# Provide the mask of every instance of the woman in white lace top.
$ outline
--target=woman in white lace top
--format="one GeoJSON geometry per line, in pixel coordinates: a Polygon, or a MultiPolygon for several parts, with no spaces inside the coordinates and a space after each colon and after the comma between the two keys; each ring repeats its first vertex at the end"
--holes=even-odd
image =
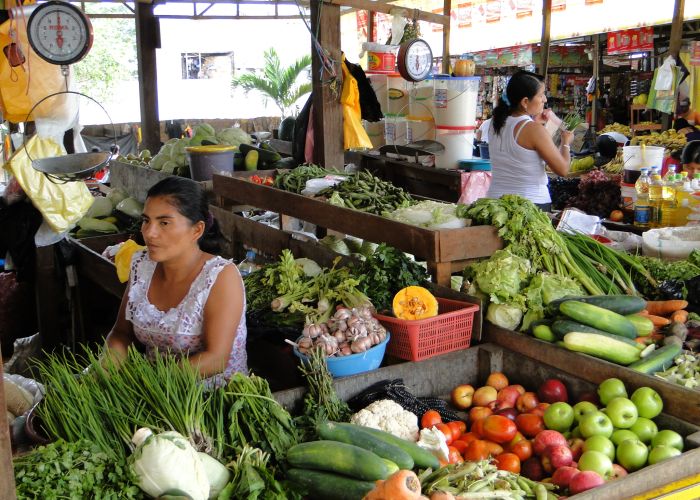
{"type": "Polygon", "coordinates": [[[245,294],[243,282],[236,266],[229,261],[206,252],[202,248],[214,223],[209,213],[206,195],[198,183],[172,176],[159,182],[149,190],[144,208],[141,230],[147,250],[135,253],[132,260],[129,285],[124,295],[115,325],[107,338],[107,346],[118,359],[125,356],[128,346],[135,342],[144,346],[148,355],[152,357],[157,352],[168,352],[189,361],[210,384],[220,385],[236,371],[247,372],[245,310],[245,294]]]}

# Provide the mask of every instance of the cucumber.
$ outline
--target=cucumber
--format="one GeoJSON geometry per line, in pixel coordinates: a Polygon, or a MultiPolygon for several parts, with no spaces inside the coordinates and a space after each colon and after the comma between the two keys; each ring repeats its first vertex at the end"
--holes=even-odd
{"type": "Polygon", "coordinates": [[[286,471],[287,477],[290,481],[303,487],[311,498],[320,499],[326,499],[331,498],[339,500],[357,500],[365,497],[376,485],[372,482],[358,480],[331,473],[305,469],[292,468],[286,471]]]}
{"type": "Polygon", "coordinates": [[[554,342],[557,338],[552,330],[549,325],[543,324],[539,324],[533,328],[533,337],[549,342],[554,342]]]}
{"type": "Polygon", "coordinates": [[[317,426],[318,434],[322,439],[336,441],[354,445],[373,452],[377,455],[381,457],[389,460],[395,464],[401,469],[411,470],[414,466],[414,460],[407,452],[395,445],[379,439],[369,433],[365,432],[363,427],[356,425],[347,423],[327,422],[323,422],[317,426]]]}
{"type": "Polygon", "coordinates": [[[290,448],[287,453],[287,460],[292,467],[320,470],[341,474],[357,479],[368,481],[375,481],[381,479],[385,479],[395,471],[384,460],[374,453],[354,445],[328,440],[321,440],[298,444],[290,448]]]}
{"type": "Polygon", "coordinates": [[[569,332],[564,337],[564,343],[566,348],[570,350],[583,353],[622,365],[629,365],[640,359],[640,350],[635,345],[631,345],[623,338],[613,335],[604,335],[596,333],[576,332],[569,332]]]}
{"type": "Polygon", "coordinates": [[[409,454],[413,459],[416,467],[421,468],[426,468],[430,467],[434,470],[440,467],[439,459],[428,451],[420,447],[416,444],[412,442],[395,436],[386,432],[368,427],[360,426],[363,430],[384,441],[397,446],[401,448],[409,454]]]}
{"type": "Polygon", "coordinates": [[[624,316],[640,312],[645,309],[646,304],[644,299],[635,296],[623,295],[597,295],[599,296],[567,297],[550,302],[547,307],[553,312],[556,312],[561,304],[566,301],[573,300],[590,304],[610,310],[624,316]]]}
{"type": "Polygon", "coordinates": [[[568,319],[558,319],[552,325],[552,330],[559,339],[562,339],[567,333],[572,332],[599,333],[607,333],[599,329],[568,319]]]}
{"type": "Polygon", "coordinates": [[[654,324],[650,319],[640,315],[636,314],[632,314],[625,317],[632,322],[637,332],[637,336],[642,337],[650,336],[654,329],[654,324]]]}
{"type": "Polygon", "coordinates": [[[564,301],[559,307],[561,312],[570,318],[589,326],[624,337],[632,339],[637,338],[637,330],[630,320],[619,314],[599,306],[578,301],[564,301]]]}
{"type": "Polygon", "coordinates": [[[629,368],[641,373],[650,374],[667,369],[673,364],[675,357],[681,353],[682,347],[680,343],[670,343],[655,350],[644,358],[629,365],[629,368]]]}

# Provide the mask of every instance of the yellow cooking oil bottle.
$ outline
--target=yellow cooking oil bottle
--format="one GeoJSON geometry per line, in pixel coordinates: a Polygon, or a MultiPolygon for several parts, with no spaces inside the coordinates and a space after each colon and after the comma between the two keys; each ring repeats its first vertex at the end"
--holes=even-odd
{"type": "Polygon", "coordinates": [[[695,191],[692,189],[691,182],[688,180],[683,181],[683,176],[680,177],[682,183],[681,187],[676,189],[676,205],[677,207],[675,217],[674,226],[685,226],[688,221],[687,219],[691,212],[691,208],[695,201],[692,195],[695,191]]]}
{"type": "Polygon", "coordinates": [[[658,173],[651,175],[651,180],[649,186],[650,223],[650,227],[659,227],[660,225],[663,194],[663,188],[664,186],[662,177],[658,173]]]}

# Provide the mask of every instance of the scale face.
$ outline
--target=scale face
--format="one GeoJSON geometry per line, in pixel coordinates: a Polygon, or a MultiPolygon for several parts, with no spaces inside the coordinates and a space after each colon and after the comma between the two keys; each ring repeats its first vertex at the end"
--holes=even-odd
{"type": "Polygon", "coordinates": [[[399,72],[403,78],[409,81],[416,82],[422,81],[429,75],[432,68],[432,51],[428,43],[422,39],[414,39],[401,45],[397,58],[399,72]]]}
{"type": "Polygon", "coordinates": [[[52,64],[61,65],[68,65],[80,61],[90,50],[93,40],[93,32],[91,23],[85,14],[79,9],[66,1],[53,0],[38,5],[32,13],[28,21],[27,28],[28,39],[34,51],[43,59],[52,64]]]}

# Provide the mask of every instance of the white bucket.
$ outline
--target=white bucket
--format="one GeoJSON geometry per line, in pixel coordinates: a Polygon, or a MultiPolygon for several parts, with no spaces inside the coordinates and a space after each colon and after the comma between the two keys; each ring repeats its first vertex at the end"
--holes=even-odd
{"type": "Polygon", "coordinates": [[[435,111],[434,104],[434,84],[432,79],[409,84],[409,115],[413,118],[434,120],[434,115],[435,111]]]}
{"type": "Polygon", "coordinates": [[[363,119],[363,126],[374,148],[379,148],[385,144],[385,125],[383,120],[375,122],[369,122],[363,119]]]}
{"type": "Polygon", "coordinates": [[[387,79],[388,93],[388,104],[385,114],[393,116],[406,116],[409,110],[408,87],[408,82],[399,75],[388,75],[387,79]]]}
{"type": "Polygon", "coordinates": [[[642,161],[642,150],[641,146],[625,146],[623,149],[623,157],[624,169],[629,170],[639,170],[644,167],[651,168],[656,166],[661,171],[664,159],[665,148],[654,146],[645,146],[644,159],[642,161]]]}
{"type": "Polygon", "coordinates": [[[434,92],[435,122],[437,127],[462,127],[476,125],[476,111],[480,77],[451,77],[443,75],[435,76],[434,92]]]}
{"type": "Polygon", "coordinates": [[[407,116],[407,139],[408,143],[421,140],[435,140],[435,125],[432,118],[419,118],[411,116],[407,116]]]}
{"type": "Polygon", "coordinates": [[[388,100],[387,75],[385,74],[367,73],[368,78],[373,89],[376,95],[378,101],[380,105],[382,112],[386,112],[388,104],[388,100]]]}
{"type": "Polygon", "coordinates": [[[436,127],[436,141],[441,143],[445,148],[445,152],[441,155],[436,155],[435,160],[435,164],[436,168],[451,169],[457,169],[459,160],[471,159],[472,155],[475,131],[473,129],[467,130],[460,130],[440,129],[440,127],[436,127]]]}
{"type": "Polygon", "coordinates": [[[385,141],[386,145],[404,145],[408,143],[407,134],[407,121],[405,117],[388,116],[384,118],[385,130],[385,141]]]}

